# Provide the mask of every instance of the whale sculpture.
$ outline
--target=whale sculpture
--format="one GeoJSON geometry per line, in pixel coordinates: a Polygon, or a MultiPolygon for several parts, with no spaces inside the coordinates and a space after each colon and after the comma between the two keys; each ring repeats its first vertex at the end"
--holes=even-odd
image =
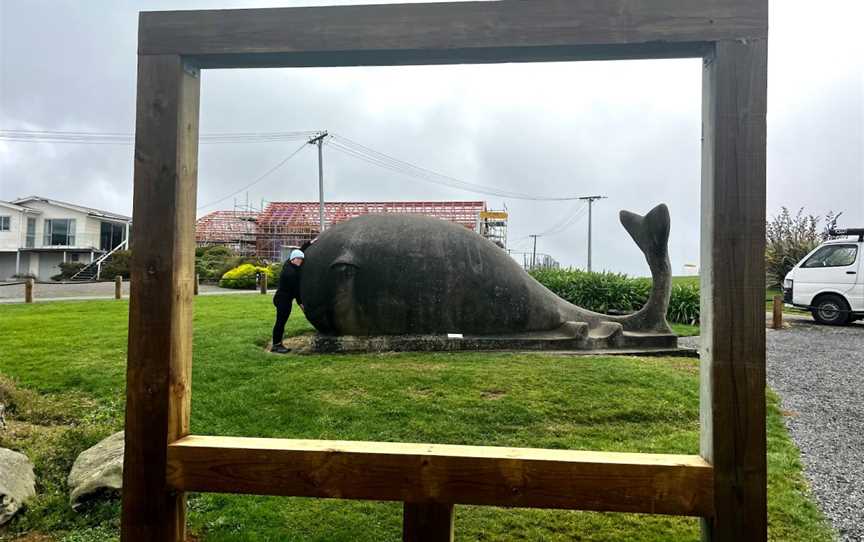
{"type": "Polygon", "coordinates": [[[653,335],[674,338],[665,317],[671,290],[671,275],[667,247],[670,223],[668,208],[662,203],[644,216],[621,210],[620,221],[645,255],[654,281],[649,300],[639,312],[624,316],[599,314],[572,304],[555,295],[529,275],[506,252],[471,230],[443,220],[417,215],[391,214],[363,215],[326,230],[306,251],[301,291],[307,318],[321,334],[332,336],[406,336],[454,334],[476,337],[493,337],[599,339],[605,339],[601,346],[621,346],[621,337],[642,338],[653,335]]]}

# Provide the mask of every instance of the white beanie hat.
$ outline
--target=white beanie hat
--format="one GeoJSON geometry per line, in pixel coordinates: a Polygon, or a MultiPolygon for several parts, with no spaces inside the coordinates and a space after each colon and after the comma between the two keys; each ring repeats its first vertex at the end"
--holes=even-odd
{"type": "Polygon", "coordinates": [[[289,260],[292,260],[296,258],[303,259],[305,258],[304,254],[301,250],[297,249],[295,249],[291,251],[289,256],[289,260]]]}

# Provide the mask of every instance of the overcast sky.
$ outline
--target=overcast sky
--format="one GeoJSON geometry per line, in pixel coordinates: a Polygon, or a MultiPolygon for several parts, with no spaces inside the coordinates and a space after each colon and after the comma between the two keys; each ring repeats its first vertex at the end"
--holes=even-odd
{"type": "MultiPolygon", "coordinates": [[[[658,202],[667,202],[673,215],[670,248],[674,272],[698,261],[699,215],[701,60],[681,60],[374,68],[278,69],[204,71],[202,77],[201,131],[205,133],[329,130],[384,153],[469,182],[543,196],[603,194],[609,198],[594,205],[594,267],[646,276],[643,257],[616,220],[620,208],[644,213],[658,202]]],[[[859,37],[864,5],[860,0],[775,0],[771,2],[768,108],[768,214],[784,206],[821,215],[830,210],[845,212],[841,224],[864,227],[864,62],[859,37]]],[[[229,0],[190,1],[0,0],[0,129],[52,130],[131,133],[134,129],[137,11],[190,9],[354,3],[333,1],[272,2],[229,0]]],[[[556,228],[580,209],[575,203],[525,201],[471,193],[421,181],[380,168],[325,146],[325,179],[327,200],[486,200],[491,208],[509,208],[511,249],[529,250],[529,234],[561,230],[540,238],[537,247],[567,265],[585,266],[587,218],[584,214],[567,229],[556,228]]],[[[132,146],[0,141],[0,201],[35,194],[125,213],[131,213],[132,146]]],[[[300,146],[300,142],[201,145],[198,201],[200,206],[224,197],[263,174],[300,146]]],[[[317,157],[309,145],[294,158],[248,191],[250,200],[317,200],[317,157]]],[[[233,197],[200,212],[233,206],[233,197]]]]}

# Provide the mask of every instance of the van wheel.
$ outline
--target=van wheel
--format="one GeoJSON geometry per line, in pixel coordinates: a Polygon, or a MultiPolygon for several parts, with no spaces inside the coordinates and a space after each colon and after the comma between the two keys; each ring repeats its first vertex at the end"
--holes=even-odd
{"type": "Polygon", "coordinates": [[[828,325],[845,325],[849,320],[849,307],[844,298],[837,295],[825,295],[818,299],[812,311],[812,315],[817,322],[828,325]]]}

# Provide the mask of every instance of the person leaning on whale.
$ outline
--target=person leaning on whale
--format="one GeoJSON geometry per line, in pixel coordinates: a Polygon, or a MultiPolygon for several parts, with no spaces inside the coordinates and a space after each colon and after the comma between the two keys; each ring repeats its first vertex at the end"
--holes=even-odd
{"type": "Polygon", "coordinates": [[[647,258],[654,282],[649,300],[640,311],[626,316],[603,315],[574,305],[560,298],[536,281],[504,251],[476,233],[462,226],[439,219],[416,215],[389,214],[365,215],[334,226],[322,234],[307,250],[301,289],[307,318],[324,335],[417,335],[455,333],[483,336],[549,332],[573,322],[584,322],[593,333],[611,333],[615,330],[671,334],[665,315],[671,290],[671,274],[667,248],[670,220],[667,207],[662,203],[643,216],[622,210],[620,221],[647,258]]]}

